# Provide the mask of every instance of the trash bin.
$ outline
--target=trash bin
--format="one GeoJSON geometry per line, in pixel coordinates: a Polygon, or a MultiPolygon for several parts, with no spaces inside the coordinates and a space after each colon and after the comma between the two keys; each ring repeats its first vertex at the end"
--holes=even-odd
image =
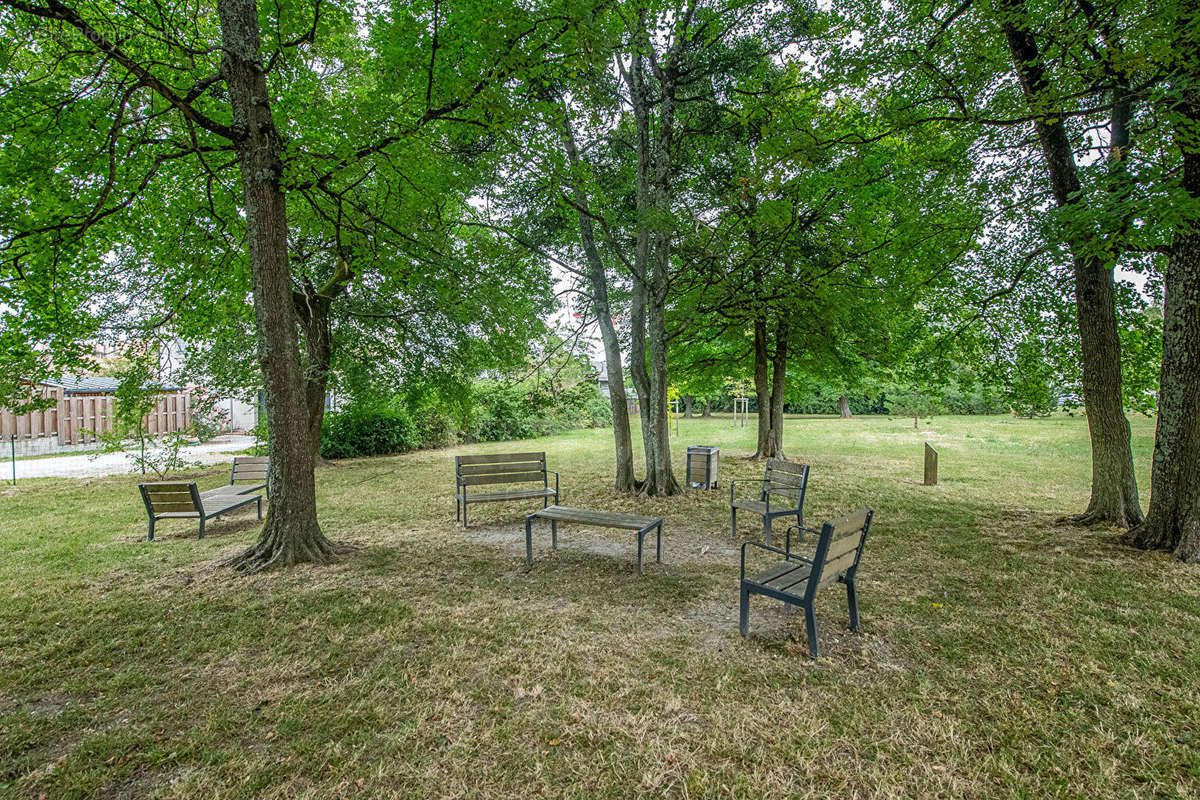
{"type": "Polygon", "coordinates": [[[711,446],[688,446],[687,451],[686,474],[686,483],[689,488],[712,489],[718,488],[719,480],[719,447],[711,446]]]}

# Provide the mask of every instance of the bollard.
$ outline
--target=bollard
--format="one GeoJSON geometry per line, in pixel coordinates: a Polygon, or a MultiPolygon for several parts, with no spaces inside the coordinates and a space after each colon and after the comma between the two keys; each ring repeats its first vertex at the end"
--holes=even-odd
{"type": "Polygon", "coordinates": [[[924,485],[931,486],[936,485],[938,481],[938,452],[926,442],[925,444],[924,467],[924,485]]]}

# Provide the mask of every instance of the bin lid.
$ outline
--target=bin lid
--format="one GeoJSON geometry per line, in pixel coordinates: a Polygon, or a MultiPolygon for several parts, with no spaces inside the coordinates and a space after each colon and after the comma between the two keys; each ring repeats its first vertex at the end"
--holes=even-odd
{"type": "Polygon", "coordinates": [[[695,452],[718,453],[720,448],[716,446],[704,446],[697,445],[687,447],[688,453],[695,452]]]}

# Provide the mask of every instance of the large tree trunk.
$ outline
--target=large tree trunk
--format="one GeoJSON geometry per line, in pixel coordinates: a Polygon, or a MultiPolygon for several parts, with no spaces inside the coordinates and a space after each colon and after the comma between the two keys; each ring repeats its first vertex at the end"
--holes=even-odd
{"type": "Polygon", "coordinates": [[[712,416],[711,399],[706,397],[704,400],[703,410],[701,416],[705,418],[712,416]]]}
{"type": "Polygon", "coordinates": [[[642,433],[643,447],[647,475],[651,474],[657,454],[650,431],[652,426],[650,414],[651,400],[650,378],[647,366],[646,339],[646,284],[635,276],[630,300],[631,304],[630,367],[631,376],[638,399],[638,407],[642,433]]]}
{"type": "Polygon", "coordinates": [[[842,393],[838,399],[838,406],[841,419],[842,418],[851,418],[852,416],[847,394],[842,393]]]}
{"type": "MultiPolygon", "coordinates": [[[[1132,532],[1132,541],[1140,548],[1173,551],[1183,562],[1200,562],[1200,376],[1200,222],[1194,210],[1177,223],[1164,279],[1165,302],[1164,313],[1163,349],[1149,511],[1143,524],[1132,532]]],[[[1183,119],[1176,123],[1175,141],[1183,156],[1182,187],[1191,199],[1191,209],[1200,208],[1200,91],[1191,75],[1183,75],[1177,84],[1190,83],[1176,111],[1183,119]]],[[[1190,20],[1182,20],[1178,28],[1184,41],[1176,50],[1180,62],[1193,72],[1200,54],[1200,43],[1186,33],[1190,20]]]]}
{"type": "Polygon", "coordinates": [[[754,323],[754,381],[757,404],[757,447],[753,459],[765,459],[770,449],[770,416],[771,400],[770,391],[768,330],[765,320],[756,319],[754,323]]]}
{"type": "Polygon", "coordinates": [[[651,48],[644,13],[639,13],[638,45],[631,59],[627,78],[635,121],[637,166],[636,201],[638,223],[633,270],[634,285],[631,319],[631,369],[642,407],[642,431],[647,470],[640,491],[648,495],[670,495],[682,491],[672,471],[667,415],[666,310],[671,233],[660,228],[669,215],[672,133],[674,128],[672,91],[668,82],[661,85],[657,102],[652,99],[645,83],[645,53],[651,48]],[[656,104],[659,110],[657,139],[651,140],[650,111],[656,104]]]}
{"type": "MultiPolygon", "coordinates": [[[[1065,234],[1072,249],[1078,324],[1081,338],[1083,391],[1092,449],[1092,494],[1086,511],[1074,519],[1083,523],[1107,523],[1128,527],[1143,521],[1132,460],[1129,425],[1123,409],[1120,355],[1112,265],[1099,255],[1102,243],[1070,226],[1065,234]]],[[[1047,100],[1051,95],[1047,73],[1027,18],[1023,0],[1001,0],[1001,26],[1029,106],[1048,113],[1047,100]]],[[[1035,128],[1046,164],[1052,193],[1058,207],[1078,206],[1084,202],[1076,164],[1062,119],[1047,114],[1036,119],[1035,128]]]]}
{"type": "Polygon", "coordinates": [[[694,418],[694,409],[695,399],[693,395],[684,395],[683,399],[684,403],[684,407],[683,418],[694,418]]]}
{"type": "Polygon", "coordinates": [[[789,326],[785,319],[780,319],[776,331],[775,351],[772,357],[772,382],[770,408],[770,430],[767,457],[785,458],[782,446],[784,397],[786,389],[786,370],[788,358],[788,341],[790,333],[789,326]]]}
{"type": "Polygon", "coordinates": [[[241,172],[256,321],[258,358],[263,376],[266,401],[270,463],[269,510],[258,543],[226,563],[242,571],[257,571],[276,565],[286,566],[306,561],[324,562],[335,556],[338,549],[324,537],[317,520],[313,454],[296,331],[289,265],[285,198],[280,186],[282,145],[271,112],[265,71],[261,62],[258,10],[254,0],[217,0],[223,47],[222,70],[233,111],[234,144],[241,172]]]}
{"type": "Polygon", "coordinates": [[[319,459],[322,427],[332,355],[332,338],[330,311],[333,302],[344,290],[354,275],[345,259],[339,259],[333,275],[319,290],[306,280],[301,291],[293,291],[293,303],[304,339],[305,353],[303,368],[305,403],[307,411],[308,431],[314,463],[319,459]]]}
{"type": "MultiPolygon", "coordinates": [[[[588,265],[588,277],[605,353],[606,374],[608,379],[610,404],[612,411],[616,470],[613,488],[618,492],[631,492],[635,487],[634,470],[628,405],[620,345],[612,319],[608,288],[607,273],[597,247],[592,219],[588,211],[588,196],[578,181],[572,181],[572,190],[580,226],[581,242],[588,265]]],[[[564,143],[570,164],[577,166],[580,161],[573,129],[564,107],[564,143]]]]}

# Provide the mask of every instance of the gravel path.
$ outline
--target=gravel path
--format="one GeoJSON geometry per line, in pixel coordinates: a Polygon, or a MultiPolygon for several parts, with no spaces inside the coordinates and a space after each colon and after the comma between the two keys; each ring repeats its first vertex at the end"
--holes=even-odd
{"type": "MultiPolygon", "coordinates": [[[[133,469],[128,453],[105,453],[101,454],[75,454],[43,458],[16,460],[16,479],[48,477],[87,477],[129,473],[133,469]]],[[[254,443],[254,437],[242,435],[225,435],[207,443],[185,447],[181,453],[188,462],[198,462],[205,465],[231,461],[230,453],[249,449],[254,443]]],[[[0,464],[0,480],[11,480],[12,464],[5,458],[0,464]]]]}

